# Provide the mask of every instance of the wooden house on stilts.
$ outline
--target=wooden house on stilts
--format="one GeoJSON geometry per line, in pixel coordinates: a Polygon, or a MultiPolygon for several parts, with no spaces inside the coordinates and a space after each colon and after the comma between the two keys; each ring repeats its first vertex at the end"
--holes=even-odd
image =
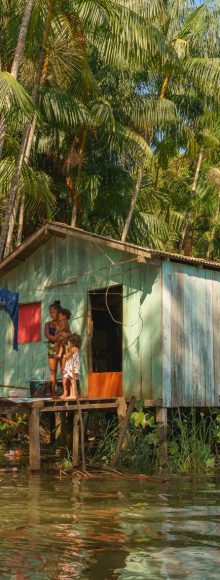
{"type": "Polygon", "coordinates": [[[0,287],[19,293],[19,352],[13,350],[12,341],[13,326],[6,312],[0,310],[0,394],[6,396],[13,387],[28,386],[32,377],[43,379],[49,378],[46,340],[44,336],[44,324],[49,318],[49,305],[57,299],[72,312],[71,327],[73,331],[81,334],[83,339],[81,354],[82,367],[81,376],[81,390],[88,397],[107,397],[122,396],[129,399],[132,395],[144,400],[146,404],[164,407],[191,406],[201,407],[219,406],[220,402],[220,264],[144,248],[90,233],[59,223],[52,222],[46,225],[28,239],[0,264],[0,287]]]}

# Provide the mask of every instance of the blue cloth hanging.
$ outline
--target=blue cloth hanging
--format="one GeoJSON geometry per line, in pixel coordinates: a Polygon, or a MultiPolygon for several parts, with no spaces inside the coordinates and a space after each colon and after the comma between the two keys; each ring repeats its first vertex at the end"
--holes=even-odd
{"type": "Polygon", "coordinates": [[[0,288],[0,309],[4,309],[9,315],[12,321],[14,326],[14,330],[13,349],[17,351],[18,351],[18,307],[19,295],[17,292],[13,292],[3,288],[0,288]]]}

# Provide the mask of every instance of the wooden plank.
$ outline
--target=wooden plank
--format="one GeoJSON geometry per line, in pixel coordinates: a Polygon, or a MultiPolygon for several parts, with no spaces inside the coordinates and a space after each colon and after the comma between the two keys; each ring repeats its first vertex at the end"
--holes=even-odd
{"type": "Polygon", "coordinates": [[[161,399],[144,399],[144,407],[158,407],[162,406],[163,402],[163,400],[161,399]]]}
{"type": "Polygon", "coordinates": [[[153,267],[152,269],[153,275],[153,281],[151,295],[151,305],[150,309],[151,317],[151,328],[152,356],[152,398],[155,399],[163,397],[162,392],[162,302],[161,297],[162,293],[161,284],[162,286],[161,273],[161,269],[153,267]]]}
{"type": "Polygon", "coordinates": [[[30,412],[29,419],[29,456],[30,470],[35,472],[40,470],[41,466],[40,455],[40,434],[39,425],[40,427],[39,420],[39,408],[35,407],[32,407],[30,412]]]}
{"type": "Polygon", "coordinates": [[[126,397],[134,394],[138,399],[142,398],[141,355],[141,350],[142,330],[143,326],[141,314],[141,304],[140,302],[142,294],[140,290],[140,265],[137,265],[137,269],[128,271],[124,264],[123,269],[123,353],[123,395],[126,397]]]}
{"type": "Polygon", "coordinates": [[[212,271],[212,317],[213,339],[213,356],[214,378],[214,405],[218,406],[220,402],[219,398],[220,394],[220,276],[218,272],[212,271]]]}
{"type": "MultiPolygon", "coordinates": [[[[212,279],[212,274],[215,273],[207,270],[204,270],[206,290],[206,311],[205,313],[206,317],[204,321],[204,338],[206,355],[206,359],[203,359],[204,363],[205,383],[205,401],[207,406],[213,405],[215,401],[214,372],[214,367],[213,352],[214,347],[213,326],[213,319],[212,312],[213,308],[212,299],[212,288],[213,284],[212,279]]],[[[218,316],[219,319],[219,313],[218,316]]]]}
{"type": "Polygon", "coordinates": [[[171,301],[172,297],[171,292],[171,266],[170,262],[164,262],[162,265],[162,386],[163,392],[162,396],[165,405],[170,406],[172,397],[171,396],[171,328],[171,301]]]}
{"type": "Polygon", "coordinates": [[[204,274],[202,270],[194,269],[195,274],[192,279],[192,283],[191,287],[192,291],[192,337],[193,345],[192,378],[193,400],[193,406],[200,406],[205,405],[205,367],[207,363],[206,342],[205,338],[206,310],[206,298],[204,274]]]}
{"type": "Polygon", "coordinates": [[[172,367],[171,371],[172,405],[177,406],[181,406],[182,402],[182,392],[184,381],[184,356],[183,352],[184,346],[183,323],[183,277],[179,269],[179,264],[172,268],[172,276],[171,281],[172,295],[171,314],[172,318],[171,337],[171,355],[172,367]]]}
{"type": "Polygon", "coordinates": [[[151,310],[151,303],[153,288],[155,270],[148,265],[140,265],[140,271],[141,275],[140,280],[140,288],[141,316],[143,321],[143,325],[141,335],[141,359],[140,363],[141,383],[141,398],[152,398],[152,333],[151,310]]]}
{"type": "MultiPolygon", "coordinates": [[[[115,409],[118,407],[118,403],[110,403],[112,404],[106,403],[102,404],[96,403],[94,404],[85,404],[81,405],[81,409],[82,411],[87,410],[100,410],[107,409],[112,410],[110,409],[115,409]]],[[[61,405],[45,407],[40,411],[44,413],[53,411],[55,412],[59,411],[63,411],[67,412],[68,411],[75,410],[76,408],[76,403],[68,404],[68,406],[61,406],[61,405]]]]}
{"type": "Polygon", "coordinates": [[[192,300],[192,290],[191,286],[192,278],[192,274],[191,269],[188,268],[188,272],[184,275],[184,293],[183,302],[184,300],[183,309],[184,315],[183,319],[184,331],[184,379],[182,397],[182,404],[188,406],[193,405],[192,369],[193,348],[192,331],[192,311],[193,307],[192,300]]]}

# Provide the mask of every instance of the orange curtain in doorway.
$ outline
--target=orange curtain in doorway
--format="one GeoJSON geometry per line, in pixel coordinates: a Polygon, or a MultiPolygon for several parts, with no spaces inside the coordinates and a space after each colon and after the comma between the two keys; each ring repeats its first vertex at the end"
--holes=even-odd
{"type": "Polygon", "coordinates": [[[88,398],[106,398],[117,397],[122,396],[122,372],[98,372],[94,373],[88,373],[88,398]]]}

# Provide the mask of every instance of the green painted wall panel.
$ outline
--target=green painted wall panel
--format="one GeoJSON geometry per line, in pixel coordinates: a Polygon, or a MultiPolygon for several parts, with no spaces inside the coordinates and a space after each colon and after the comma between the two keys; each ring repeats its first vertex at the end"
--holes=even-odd
{"type": "Polygon", "coordinates": [[[94,289],[105,288],[109,285],[122,284],[124,297],[123,314],[125,324],[123,328],[123,391],[126,397],[134,392],[137,397],[149,398],[161,395],[161,306],[160,301],[161,285],[158,267],[153,267],[134,261],[134,255],[112,248],[71,236],[64,238],[52,237],[23,262],[8,273],[7,279],[0,280],[0,285],[19,292],[22,304],[41,300],[42,308],[42,333],[41,342],[19,346],[19,353],[13,352],[12,347],[13,327],[6,315],[0,311],[0,321],[2,325],[4,317],[6,328],[6,338],[0,346],[0,359],[3,365],[0,376],[3,384],[28,386],[30,377],[49,378],[49,371],[47,363],[47,345],[44,336],[44,325],[49,317],[48,313],[49,305],[56,299],[60,299],[63,306],[69,308],[72,313],[71,330],[81,334],[83,339],[81,354],[82,367],[81,378],[83,392],[87,393],[87,357],[88,343],[87,330],[88,292],[94,289]]]}

